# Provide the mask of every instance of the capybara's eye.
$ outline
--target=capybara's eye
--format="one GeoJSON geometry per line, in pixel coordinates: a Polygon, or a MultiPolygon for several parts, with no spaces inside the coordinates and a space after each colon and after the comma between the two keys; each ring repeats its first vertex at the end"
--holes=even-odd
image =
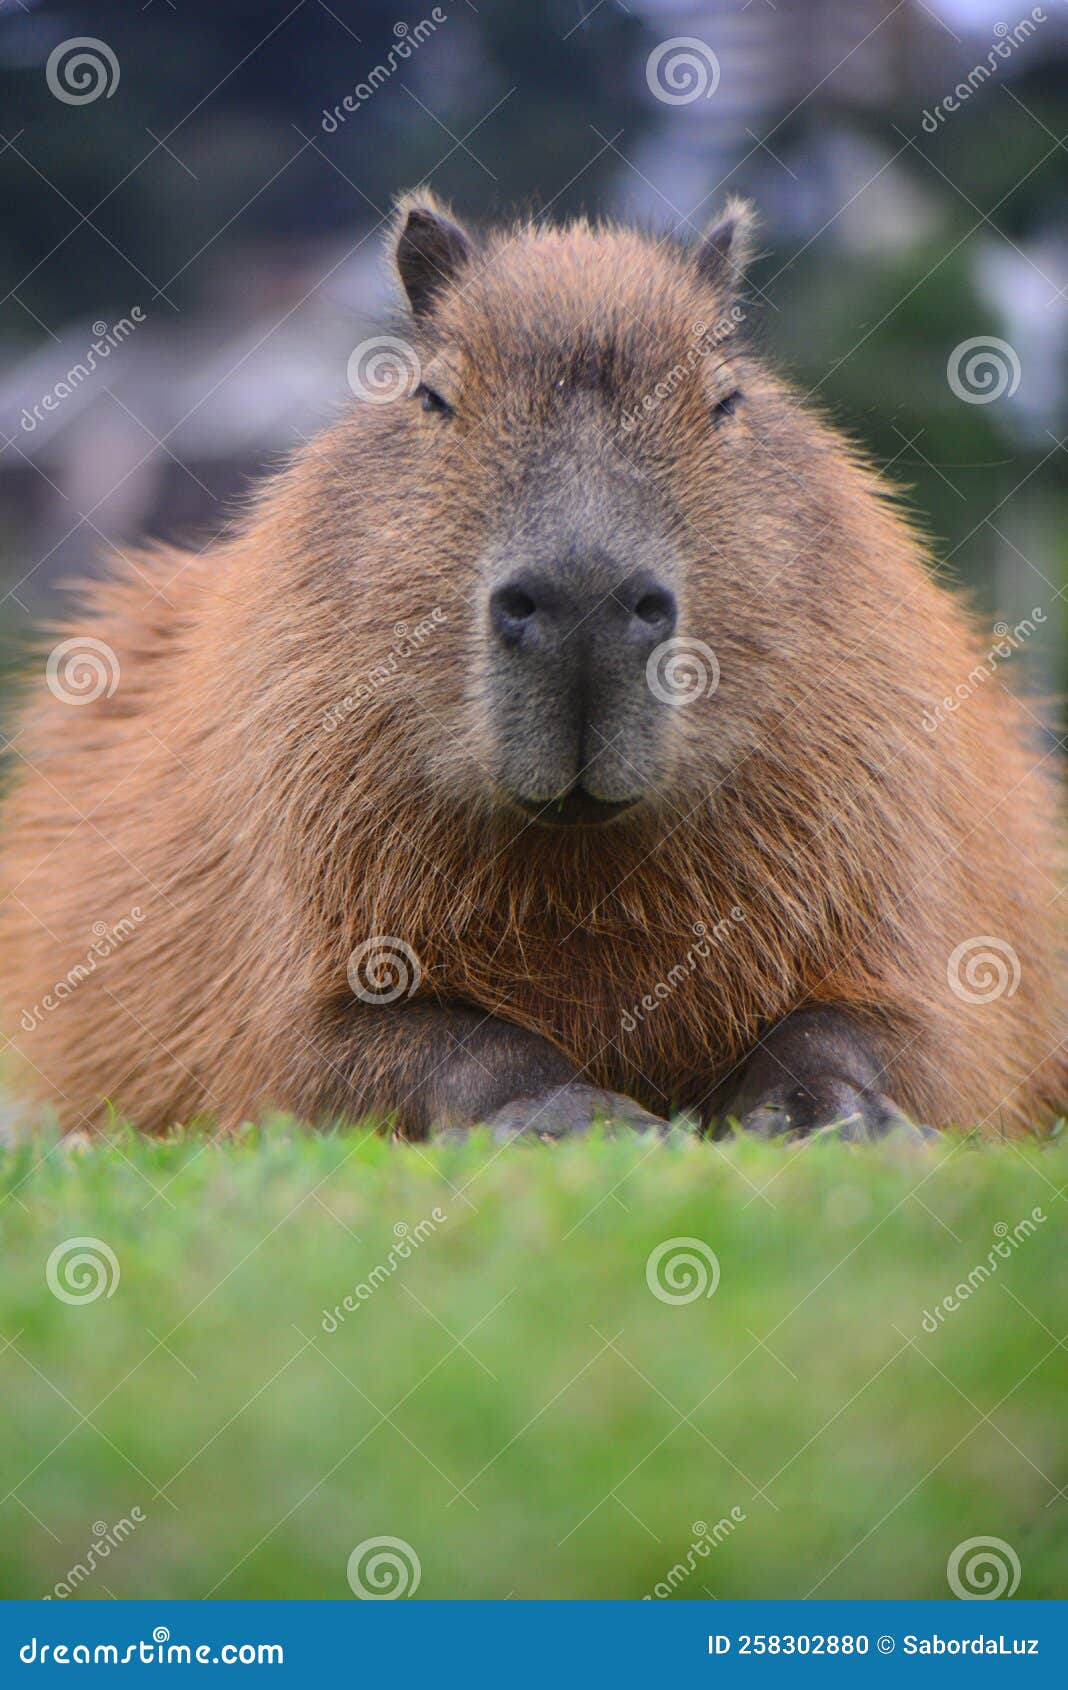
{"type": "Polygon", "coordinates": [[[438,393],[424,383],[420,383],[415,389],[414,396],[421,399],[423,411],[436,412],[445,416],[453,416],[453,407],[438,393]]]}
{"type": "Polygon", "coordinates": [[[713,421],[719,423],[734,415],[743,397],[740,390],[735,390],[715,404],[712,408],[713,421]]]}

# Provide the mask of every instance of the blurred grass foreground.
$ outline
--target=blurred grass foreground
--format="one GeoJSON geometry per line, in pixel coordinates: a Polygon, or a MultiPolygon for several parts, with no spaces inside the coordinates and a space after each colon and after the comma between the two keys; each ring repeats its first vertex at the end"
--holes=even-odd
{"type": "Polygon", "coordinates": [[[831,1145],[790,1152],[750,1143],[657,1145],[609,1140],[502,1150],[480,1140],[430,1151],[357,1136],[311,1138],[278,1121],[236,1142],[116,1140],[77,1152],[31,1143],[1,1153],[0,1212],[5,1270],[0,1319],[10,1421],[0,1451],[0,1583],[6,1596],[336,1598],[385,1593],[435,1597],[943,1597],[967,1592],[1061,1598],[1068,1590],[1066,1159],[1061,1144],[975,1148],[954,1140],[911,1160],[831,1145]]]}

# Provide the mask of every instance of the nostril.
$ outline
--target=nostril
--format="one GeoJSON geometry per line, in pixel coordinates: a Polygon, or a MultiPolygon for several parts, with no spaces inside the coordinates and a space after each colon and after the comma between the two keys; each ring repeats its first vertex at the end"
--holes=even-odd
{"type": "Polygon", "coordinates": [[[505,587],[496,596],[496,609],[505,616],[516,621],[528,620],[535,613],[536,605],[530,595],[521,589],[513,587],[505,587]]]}
{"type": "Polygon", "coordinates": [[[633,614],[655,631],[669,630],[674,626],[676,618],[676,602],[673,594],[666,589],[656,589],[645,592],[635,605],[633,614]]]}
{"type": "Polygon", "coordinates": [[[490,600],[490,614],[493,627],[504,645],[517,646],[531,625],[539,607],[529,592],[515,584],[507,584],[495,589],[490,600]]]}

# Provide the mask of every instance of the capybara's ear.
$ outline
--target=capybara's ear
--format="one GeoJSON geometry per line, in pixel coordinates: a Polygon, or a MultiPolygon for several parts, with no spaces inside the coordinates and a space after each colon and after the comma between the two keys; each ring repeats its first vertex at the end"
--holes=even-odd
{"type": "Polygon", "coordinates": [[[473,255],[474,241],[429,190],[418,190],[402,197],[397,208],[395,263],[413,312],[417,315],[425,314],[439,293],[453,283],[473,255]]]}
{"type": "Polygon", "coordinates": [[[741,198],[731,196],[721,214],[707,230],[698,249],[698,268],[707,279],[731,290],[743,282],[746,270],[752,259],[757,221],[756,213],[751,203],[741,198]]]}

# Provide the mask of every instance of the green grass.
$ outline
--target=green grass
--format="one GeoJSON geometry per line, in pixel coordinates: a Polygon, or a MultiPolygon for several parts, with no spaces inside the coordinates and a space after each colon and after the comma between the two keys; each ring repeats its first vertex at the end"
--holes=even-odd
{"type": "Polygon", "coordinates": [[[658,1146],[615,1140],[497,1150],[480,1140],[425,1152],[359,1136],[310,1138],[280,1122],[220,1148],[194,1138],[159,1144],[128,1137],[79,1154],[31,1144],[0,1153],[0,1368],[6,1426],[0,1446],[0,1595],[45,1595],[135,1507],[144,1519],[78,1587],[84,1597],[347,1597],[346,1564],[355,1545],[381,1534],[405,1540],[421,1560],[420,1597],[640,1597],[670,1577],[678,1597],[947,1596],[946,1561],[961,1540],[993,1535],[1009,1542],[1022,1564],[1020,1598],[1068,1594],[1068,1359],[1065,1142],[978,1150],[958,1141],[914,1157],[827,1145],[792,1151],[748,1143],[658,1146]],[[719,1289],[686,1304],[665,1304],[646,1284],[649,1252],[679,1236],[703,1240],[719,1258],[719,1289]],[[48,1290],[45,1265],[56,1246],[81,1235],[103,1240],[121,1268],[113,1295],[71,1305],[48,1290]],[[926,1332],[923,1318],[1036,1207],[1044,1216],[958,1309],[926,1332]],[[322,1317],[389,1258],[399,1225],[423,1240],[328,1334],[322,1317]],[[731,1522],[709,1555],[692,1554],[696,1522],[731,1522]]]}

